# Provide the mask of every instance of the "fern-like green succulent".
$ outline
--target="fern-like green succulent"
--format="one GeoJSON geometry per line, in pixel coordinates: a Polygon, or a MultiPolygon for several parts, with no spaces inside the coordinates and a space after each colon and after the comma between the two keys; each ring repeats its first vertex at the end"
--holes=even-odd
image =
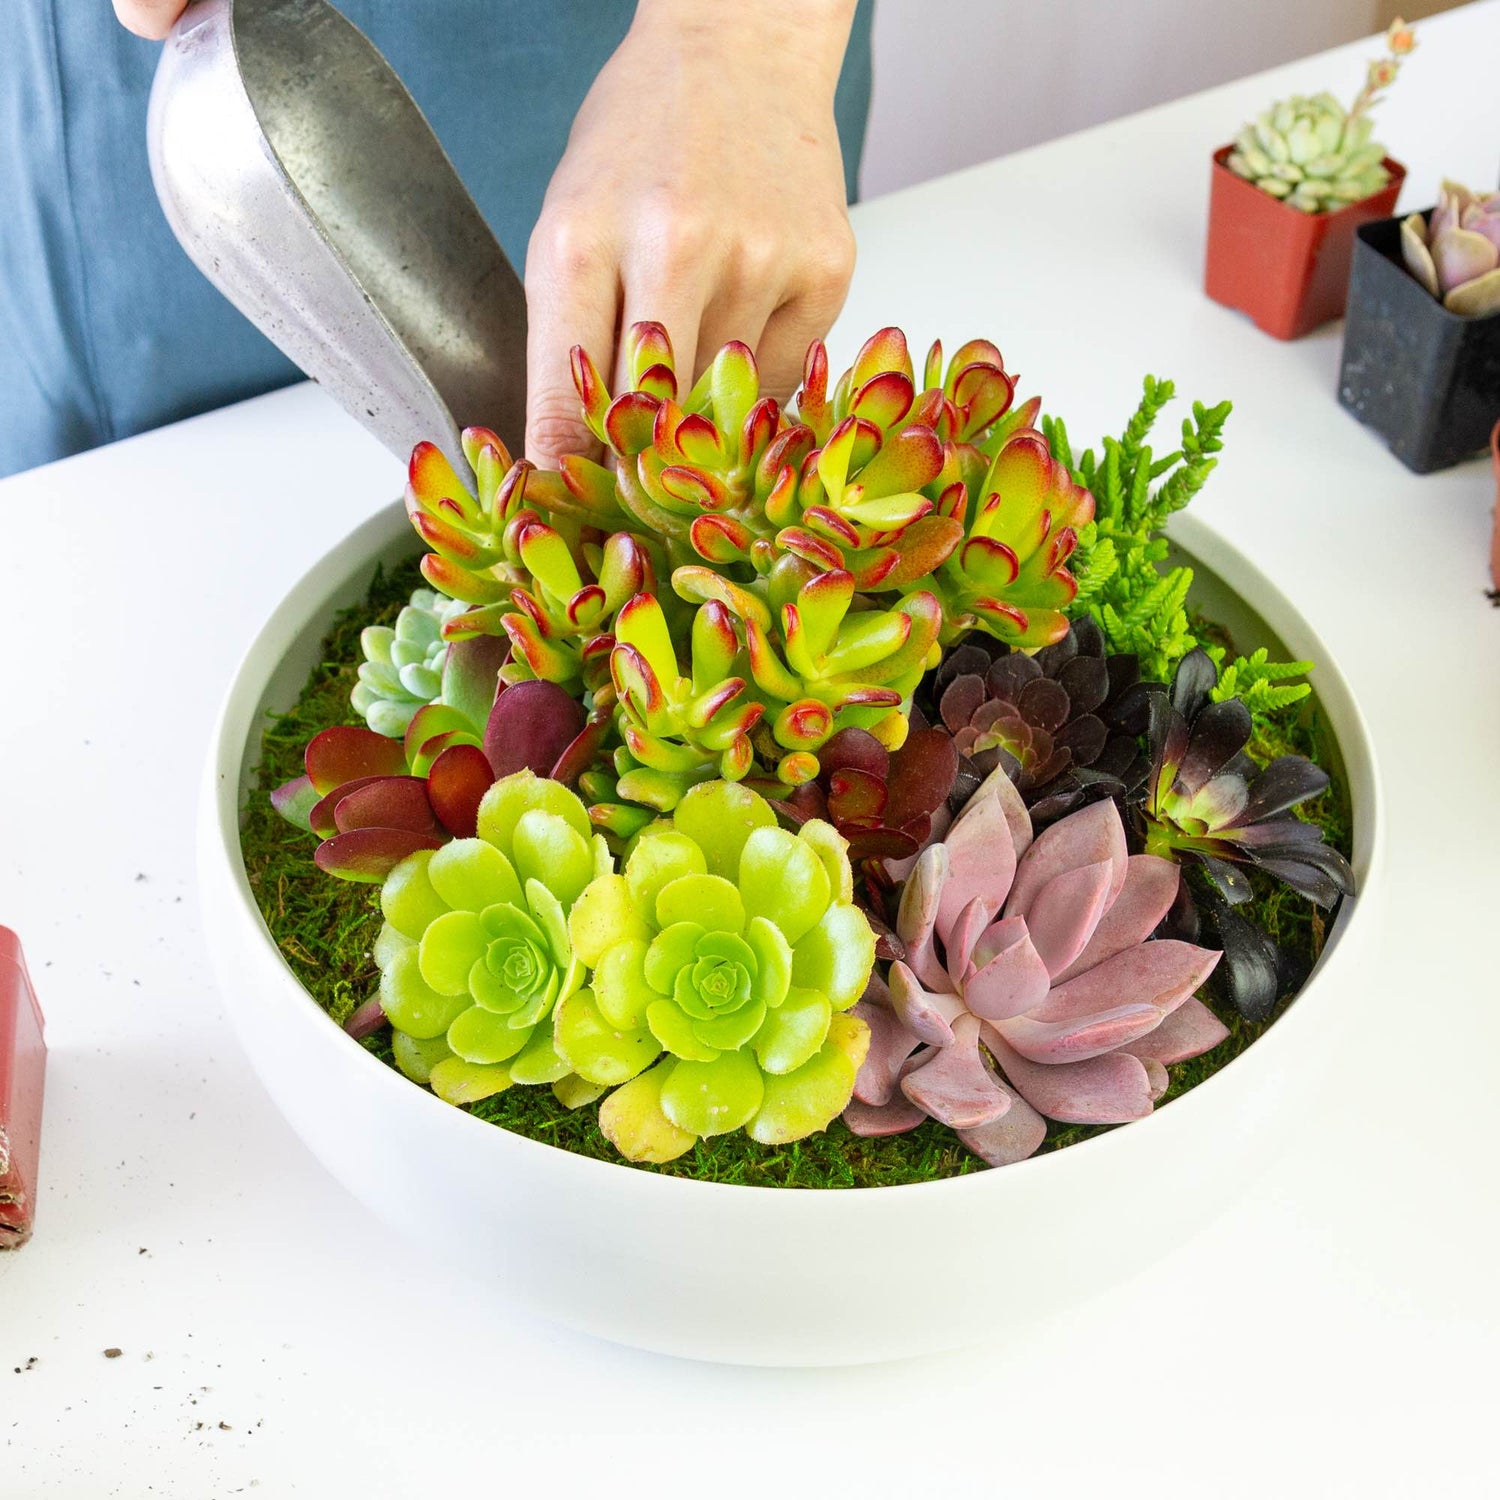
{"type": "Polygon", "coordinates": [[[1178,660],[1199,643],[1191,628],[1184,605],[1193,577],[1189,567],[1162,568],[1169,549],[1163,530],[1170,515],[1185,507],[1203,486],[1215,466],[1231,404],[1227,401],[1211,407],[1195,401],[1191,418],[1183,421],[1180,448],[1157,459],[1146,441],[1160,413],[1176,393],[1172,381],[1147,376],[1141,401],[1119,438],[1105,437],[1097,456],[1091,448],[1075,458],[1062,420],[1046,417],[1042,425],[1055,457],[1095,496],[1095,518],[1081,529],[1072,569],[1079,583],[1076,601],[1099,621],[1109,651],[1135,653],[1147,675],[1165,680],[1178,660]]]}
{"type": "Polygon", "coordinates": [[[1099,623],[1108,652],[1135,654],[1147,679],[1168,680],[1181,658],[1200,646],[1221,670],[1213,699],[1240,698],[1257,719],[1277,713],[1309,695],[1310,685],[1293,681],[1311,671],[1311,662],[1272,663],[1265,648],[1225,665],[1223,647],[1197,637],[1186,609],[1194,574],[1189,566],[1162,567],[1169,550],[1164,528],[1170,516],[1185,507],[1203,487],[1216,464],[1231,403],[1193,404],[1192,417],[1183,421],[1179,449],[1157,459],[1146,441],[1159,415],[1176,392],[1172,381],[1147,375],[1141,401],[1119,438],[1104,437],[1098,457],[1091,448],[1075,458],[1062,419],[1044,418],[1043,429],[1054,455],[1095,496],[1095,520],[1081,528],[1072,567],[1079,584],[1074,613],[1086,611],[1099,623]]]}
{"type": "Polygon", "coordinates": [[[1284,663],[1270,662],[1266,647],[1260,647],[1249,658],[1242,656],[1221,669],[1219,679],[1210,696],[1215,702],[1239,698],[1256,718],[1277,713],[1307,697],[1311,691],[1310,684],[1289,680],[1304,676],[1313,669],[1314,663],[1306,661],[1284,663]]]}

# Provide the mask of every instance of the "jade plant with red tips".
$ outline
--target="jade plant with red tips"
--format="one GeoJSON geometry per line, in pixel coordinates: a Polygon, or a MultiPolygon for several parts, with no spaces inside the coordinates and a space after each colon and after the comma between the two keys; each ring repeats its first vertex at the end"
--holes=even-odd
{"type": "Polygon", "coordinates": [[[735,781],[754,774],[787,791],[818,776],[820,747],[843,729],[864,728],[891,750],[905,739],[911,696],[942,642],[976,629],[1029,649],[1061,638],[1076,586],[1066,566],[1093,505],[1032,425],[1038,402],[1015,405],[1016,382],[992,344],[973,340],[946,363],[934,344],[920,391],[904,337],[893,328],[875,334],[829,391],[826,349],[810,348],[803,386],[787,411],[761,393],[753,354],[742,344],[725,345],[691,391],[680,391],[671,344],[659,324],[638,324],[625,338],[629,389],[612,398],[588,353],[575,349],[572,368],[587,423],[609,451],[612,469],[569,458],[552,474],[513,460],[493,432],[469,428],[463,441],[476,486],[472,491],[435,447],[421,444],[412,457],[407,511],[431,552],[422,565],[429,583],[471,606],[442,625],[446,640],[502,633],[512,649],[505,680],[551,680],[613,714],[610,765],[593,767],[600,824],[622,836],[639,820],[630,803],[667,812],[687,788],[713,774],[735,781]]]}
{"type": "Polygon", "coordinates": [[[809,349],[801,388],[785,406],[762,394],[751,350],[730,343],[685,391],[664,329],[647,322],[625,336],[626,390],[611,395],[588,353],[573,351],[573,379],[606,463],[570,456],[552,473],[515,460],[487,428],[464,432],[465,475],[430,444],[412,453],[407,500],[427,588],[368,630],[353,708],[369,725],[311,721],[300,770],[270,800],[311,839],[309,871],[380,884],[385,926],[357,945],[381,975],[340,973],[345,1029],[446,1100],[542,1138],[668,1170],[741,1181],[796,1180],[797,1162],[824,1161],[828,1182],[917,1180],[932,1162],[999,1165],[1143,1114],[1266,1024],[1316,953],[1322,915],[1354,889],[1350,866],[1325,832],[1329,777],[1295,750],[1310,741],[1305,664],[1233,659],[1191,609],[1191,571],[1171,565],[1162,526],[1212,471],[1228,406],[1195,407],[1178,452],[1155,459],[1144,439],[1172,386],[1155,380],[1122,437],[1074,461],[1061,422],[1043,423],[992,343],[932,348],[919,375],[898,329],[878,331],[836,380],[821,342],[809,349]]]}

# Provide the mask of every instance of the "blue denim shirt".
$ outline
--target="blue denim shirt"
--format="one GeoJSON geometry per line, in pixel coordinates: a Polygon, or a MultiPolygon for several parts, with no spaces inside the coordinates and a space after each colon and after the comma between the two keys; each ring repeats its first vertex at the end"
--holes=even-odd
{"type": "MultiPolygon", "coordinates": [[[[159,48],[121,29],[107,0],[0,0],[0,476],[283,385],[299,377],[297,369],[226,302],[181,252],[159,209],[149,177],[145,143],[146,102],[159,48]]],[[[597,73],[622,38],[635,8],[631,0],[339,0],[339,8],[372,39],[402,76],[517,268],[577,108],[597,73]]],[[[862,0],[838,93],[837,111],[850,197],[854,191],[870,88],[870,0],[862,0]]]]}

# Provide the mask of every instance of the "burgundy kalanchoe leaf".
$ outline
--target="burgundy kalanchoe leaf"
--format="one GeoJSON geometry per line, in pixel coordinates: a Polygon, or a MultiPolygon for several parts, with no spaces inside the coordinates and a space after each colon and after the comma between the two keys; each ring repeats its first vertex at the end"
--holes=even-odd
{"type": "MultiPolygon", "coordinates": [[[[945,803],[957,771],[957,753],[948,734],[915,726],[900,749],[890,753],[868,730],[850,727],[836,731],[818,750],[818,778],[788,794],[784,803],[795,818],[825,817],[849,843],[849,857],[857,866],[880,860],[903,860],[915,856],[934,834],[933,816],[945,803]]],[[[867,888],[859,894],[873,910],[879,905],[867,888]]]]}
{"type": "Polygon", "coordinates": [[[886,779],[890,764],[890,754],[874,735],[863,729],[847,728],[838,731],[829,738],[820,751],[820,762],[831,770],[850,768],[860,770],[882,781],[886,779]]]}
{"type": "Polygon", "coordinates": [[[938,729],[913,729],[891,757],[885,818],[887,823],[904,828],[915,821],[927,818],[946,800],[958,771],[958,753],[951,736],[938,729]]]}
{"type": "Polygon", "coordinates": [[[380,828],[399,829],[422,834],[436,834],[440,831],[429,800],[426,779],[409,776],[376,777],[342,794],[333,809],[335,827],[339,834],[359,829],[380,828]]]}
{"type": "Polygon", "coordinates": [[[312,809],[320,799],[318,792],[307,775],[302,775],[274,789],[270,794],[271,805],[280,815],[295,826],[307,831],[312,831],[310,816],[312,809]]]}
{"type": "Polygon", "coordinates": [[[403,743],[378,734],[362,726],[335,726],[322,731],[309,742],[304,755],[307,776],[320,795],[325,795],[336,788],[359,778],[402,775],[408,770],[403,743]]]}
{"type": "Polygon", "coordinates": [[[372,997],[354,1010],[343,1023],[343,1028],[349,1035],[357,1040],[361,1040],[383,1029],[389,1023],[378,994],[372,997]]]}
{"type": "Polygon", "coordinates": [[[440,848],[445,840],[439,836],[424,835],[398,829],[365,828],[339,834],[320,844],[315,852],[316,864],[325,872],[347,880],[379,883],[406,857],[420,850],[440,848]]]}
{"type": "Polygon", "coordinates": [[[613,721],[613,713],[596,708],[583,728],[567,746],[554,764],[549,776],[572,788],[576,786],[579,777],[597,761],[613,721]]]}
{"type": "Polygon", "coordinates": [[[826,795],[827,805],[836,827],[859,820],[862,828],[878,828],[887,802],[886,784],[883,779],[854,767],[840,767],[829,774],[826,795]]]}
{"type": "Polygon", "coordinates": [[[484,751],[497,781],[522,769],[529,769],[539,776],[547,776],[585,726],[585,711],[581,703],[559,684],[534,679],[506,687],[497,698],[485,730],[484,751]]]}
{"type": "Polygon", "coordinates": [[[457,838],[466,838],[475,836],[479,803],[496,778],[485,752],[473,745],[452,745],[442,751],[433,763],[427,777],[426,790],[432,809],[443,828],[457,838]]]}
{"type": "Polygon", "coordinates": [[[388,778],[378,776],[358,777],[335,788],[313,805],[309,813],[309,827],[321,839],[329,838],[339,831],[336,815],[338,805],[347,795],[388,778]]]}

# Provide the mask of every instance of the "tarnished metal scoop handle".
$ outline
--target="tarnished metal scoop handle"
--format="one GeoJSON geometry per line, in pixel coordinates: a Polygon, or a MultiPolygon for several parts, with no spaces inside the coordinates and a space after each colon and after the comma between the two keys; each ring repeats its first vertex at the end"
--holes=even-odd
{"type": "Polygon", "coordinates": [[[519,454],[524,431],[526,305],[521,282],[409,93],[372,44],[324,0],[195,0],[166,41],[151,95],[148,132],[152,176],[168,221],[193,261],[250,320],[402,459],[421,438],[437,441],[464,472],[457,432],[467,424],[488,424],[519,454]]]}

